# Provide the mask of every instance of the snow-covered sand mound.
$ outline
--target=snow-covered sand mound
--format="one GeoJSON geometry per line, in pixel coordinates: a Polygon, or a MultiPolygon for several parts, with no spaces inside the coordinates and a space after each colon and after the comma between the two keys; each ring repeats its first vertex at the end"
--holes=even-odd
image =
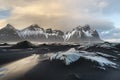
{"type": "Polygon", "coordinates": [[[77,61],[81,58],[83,58],[92,62],[97,62],[98,63],[100,67],[104,68],[106,66],[110,67],[117,68],[118,65],[115,63],[106,58],[107,57],[111,57],[115,58],[115,57],[111,55],[107,55],[103,53],[88,52],[86,51],[77,51],[73,48],[71,48],[71,49],[65,52],[59,52],[50,56],[50,60],[53,61],[54,60],[58,60],[63,61],[66,65],[70,65],[72,63],[77,61]],[[103,55],[101,56],[97,54],[99,54],[103,55]]]}
{"type": "Polygon", "coordinates": [[[71,63],[75,62],[76,61],[80,58],[80,55],[78,54],[79,52],[74,50],[73,48],[65,52],[59,52],[55,54],[50,57],[50,60],[52,60],[56,59],[64,61],[65,64],[68,65],[71,63]]]}
{"type": "Polygon", "coordinates": [[[104,55],[101,53],[102,54],[102,56],[97,55],[97,54],[101,54],[99,53],[90,52],[82,51],[81,53],[80,51],[80,56],[84,58],[85,59],[87,59],[93,62],[97,62],[101,67],[109,66],[115,68],[117,68],[117,64],[111,61],[106,58],[105,57],[112,57],[114,56],[108,55],[104,55]],[[104,56],[104,57],[102,57],[103,55],[104,56]]]}

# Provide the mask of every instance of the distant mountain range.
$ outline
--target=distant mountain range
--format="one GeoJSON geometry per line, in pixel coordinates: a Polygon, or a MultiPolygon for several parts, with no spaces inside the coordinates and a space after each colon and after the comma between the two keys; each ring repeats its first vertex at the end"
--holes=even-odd
{"type": "Polygon", "coordinates": [[[30,26],[24,29],[20,30],[17,29],[12,26],[13,25],[7,24],[5,27],[0,30],[0,42],[8,42],[21,41],[26,40],[31,41],[46,42],[72,42],[76,43],[83,42],[87,42],[102,41],[99,36],[98,32],[96,30],[92,29],[91,29],[89,25],[81,26],[79,26],[75,28],[71,31],[66,32],[66,33],[60,30],[52,30],[51,28],[47,29],[42,28],[40,27],[36,24],[30,26]]]}

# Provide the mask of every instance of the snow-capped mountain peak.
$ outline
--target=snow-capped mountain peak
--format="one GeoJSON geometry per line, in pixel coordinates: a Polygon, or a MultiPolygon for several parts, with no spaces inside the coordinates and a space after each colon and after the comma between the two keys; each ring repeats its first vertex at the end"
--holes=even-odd
{"type": "Polygon", "coordinates": [[[41,34],[44,34],[44,29],[40,27],[36,24],[32,25],[30,25],[30,26],[20,31],[18,31],[19,36],[24,37],[24,38],[32,35],[37,36],[41,34]]]}
{"type": "Polygon", "coordinates": [[[86,26],[79,26],[73,29],[73,30],[66,33],[65,38],[66,41],[75,42],[85,41],[90,40],[88,41],[92,40],[90,41],[95,40],[100,40],[99,35],[97,31],[89,27],[91,26],[88,25],[84,25],[86,26]]]}
{"type": "Polygon", "coordinates": [[[52,41],[58,42],[56,41],[61,42],[73,42],[78,43],[82,41],[88,42],[89,40],[89,42],[92,41],[92,42],[95,41],[101,41],[101,38],[100,40],[99,35],[97,31],[93,29],[88,25],[83,26],[79,26],[70,31],[69,31],[66,33],[62,32],[64,31],[58,30],[54,30],[50,28],[49,29],[45,29],[41,27],[40,27],[36,24],[31,25],[28,27],[21,30],[19,30],[15,29],[12,25],[8,24],[7,23],[6,27],[5,27],[0,30],[3,37],[4,32],[7,35],[9,35],[9,31],[10,33],[14,33],[10,35],[13,36],[11,35],[16,34],[14,35],[20,38],[20,40],[28,40],[37,41],[35,40],[39,41],[43,41],[52,42],[50,41],[54,42],[52,41]]]}

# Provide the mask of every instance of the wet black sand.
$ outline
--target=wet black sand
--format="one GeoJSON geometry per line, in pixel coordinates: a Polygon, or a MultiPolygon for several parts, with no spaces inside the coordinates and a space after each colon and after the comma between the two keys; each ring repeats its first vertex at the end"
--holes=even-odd
{"type": "MultiPolygon", "coordinates": [[[[0,56],[2,60],[1,59],[0,64],[4,64],[14,61],[22,59],[30,56],[34,53],[37,53],[37,54],[35,54],[40,56],[38,59],[38,63],[28,71],[25,74],[21,75],[13,74],[18,76],[15,77],[10,77],[9,79],[4,79],[6,80],[120,80],[120,69],[108,68],[105,70],[99,69],[98,67],[94,66],[96,64],[88,62],[83,60],[81,60],[78,62],[74,63],[69,66],[67,66],[62,63],[58,61],[56,61],[52,62],[47,59],[49,58],[45,58],[45,60],[43,56],[40,55],[44,55],[42,54],[38,54],[39,51],[38,52],[38,48],[36,49],[34,49],[30,51],[31,50],[26,50],[26,52],[23,50],[21,50],[16,53],[16,51],[8,51],[8,53],[1,53],[0,55],[2,56],[0,56]]],[[[47,50],[46,54],[50,54],[48,53],[50,52],[54,52],[61,51],[58,49],[62,49],[59,47],[54,47],[56,46],[49,48],[49,52],[47,50]],[[53,51],[56,50],[58,51],[53,51]]],[[[68,49],[72,47],[64,47],[63,50],[67,50],[68,49]]],[[[115,61],[120,65],[120,61],[119,60],[115,61]]],[[[43,48],[42,46],[42,48],[40,47],[41,51],[43,48]]],[[[29,65],[33,63],[31,63],[26,64],[29,65]]],[[[41,45],[44,46],[46,48],[45,46],[47,45],[41,45]]],[[[0,80],[2,80],[5,78],[1,79],[0,80]]],[[[48,49],[48,46],[47,47],[48,49]]]]}

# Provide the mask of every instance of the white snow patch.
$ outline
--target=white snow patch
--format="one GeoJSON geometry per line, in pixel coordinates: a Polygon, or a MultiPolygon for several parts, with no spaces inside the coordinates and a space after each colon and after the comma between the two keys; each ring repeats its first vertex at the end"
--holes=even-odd
{"type": "Polygon", "coordinates": [[[117,58],[117,57],[107,54],[99,52],[96,52],[96,53],[105,57],[110,57],[117,58]]]}
{"type": "Polygon", "coordinates": [[[70,32],[68,32],[65,36],[64,34],[64,39],[67,40],[68,40],[75,35],[78,35],[76,36],[81,37],[81,31],[75,29],[70,32]]]}
{"type": "MultiPolygon", "coordinates": [[[[80,56],[84,58],[92,61],[93,63],[93,61],[97,62],[100,66],[104,67],[105,66],[109,66],[115,68],[116,68],[117,64],[111,61],[106,58],[99,56],[95,53],[93,52],[82,51],[81,53],[80,51],[80,56]]],[[[109,55],[105,55],[103,56],[107,56],[109,55]]]]}
{"type": "Polygon", "coordinates": [[[82,30],[87,37],[93,37],[90,31],[86,31],[82,30]]]}
{"type": "Polygon", "coordinates": [[[120,55],[120,54],[116,54],[119,55],[120,55]]]}
{"type": "Polygon", "coordinates": [[[101,47],[106,48],[110,49],[108,48],[113,48],[109,45],[107,44],[103,44],[101,45],[99,46],[101,47]]]}
{"type": "MultiPolygon", "coordinates": [[[[50,59],[51,61],[56,59],[57,60],[65,61],[63,62],[67,65],[68,65],[74,62],[75,62],[81,58],[81,57],[85,59],[89,60],[93,62],[97,62],[101,67],[109,66],[110,67],[117,68],[118,65],[115,63],[109,60],[108,59],[101,56],[97,55],[97,53],[84,51],[77,51],[73,48],[65,52],[59,52],[50,56],[50,59]]],[[[111,57],[111,55],[109,55],[100,53],[98,54],[102,54],[104,56],[111,57]]]]}
{"type": "Polygon", "coordinates": [[[97,62],[101,67],[102,65],[102,67],[107,65],[113,67],[115,67],[116,63],[113,62],[107,59],[100,56],[81,56],[84,57],[86,59],[97,62]]]}
{"type": "Polygon", "coordinates": [[[76,50],[75,52],[73,48],[65,52],[60,52],[51,56],[50,59],[51,60],[59,59],[60,60],[64,61],[65,64],[68,65],[71,63],[75,62],[76,61],[80,58],[80,56],[76,50]]]}

